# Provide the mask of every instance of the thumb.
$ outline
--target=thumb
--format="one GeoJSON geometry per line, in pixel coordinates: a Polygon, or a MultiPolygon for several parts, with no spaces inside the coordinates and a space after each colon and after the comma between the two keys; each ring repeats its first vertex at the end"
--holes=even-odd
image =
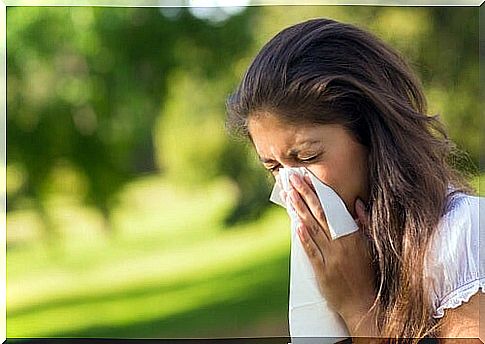
{"type": "Polygon", "coordinates": [[[355,204],[355,209],[357,217],[358,222],[361,226],[366,227],[368,223],[368,215],[365,206],[364,202],[359,198],[357,198],[355,204]]]}

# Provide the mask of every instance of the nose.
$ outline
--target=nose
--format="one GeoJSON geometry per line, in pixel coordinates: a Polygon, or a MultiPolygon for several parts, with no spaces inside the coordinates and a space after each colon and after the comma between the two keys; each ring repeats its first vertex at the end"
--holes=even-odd
{"type": "Polygon", "coordinates": [[[296,163],[280,163],[279,169],[278,167],[273,173],[273,174],[276,178],[279,174],[279,170],[282,168],[296,168],[302,166],[304,166],[303,165],[296,163]]]}

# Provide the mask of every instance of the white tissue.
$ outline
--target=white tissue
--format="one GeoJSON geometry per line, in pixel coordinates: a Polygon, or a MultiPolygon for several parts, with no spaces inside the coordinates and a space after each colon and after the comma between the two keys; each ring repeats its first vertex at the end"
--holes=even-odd
{"type": "Polygon", "coordinates": [[[319,343],[322,343],[322,337],[329,337],[326,342],[334,343],[336,337],[349,337],[349,333],[344,322],[337,312],[331,309],[320,292],[313,268],[296,231],[299,220],[288,198],[288,204],[280,198],[279,194],[282,189],[288,192],[290,188],[289,178],[291,174],[308,175],[311,180],[324,211],[329,229],[333,240],[358,230],[358,226],[348,211],[343,201],[333,189],[322,182],[305,168],[280,168],[278,177],[270,197],[271,201],[286,208],[291,220],[291,252],[290,275],[289,317],[290,334],[294,343],[297,338],[300,343],[304,339],[295,337],[308,337],[319,338],[319,343]]]}

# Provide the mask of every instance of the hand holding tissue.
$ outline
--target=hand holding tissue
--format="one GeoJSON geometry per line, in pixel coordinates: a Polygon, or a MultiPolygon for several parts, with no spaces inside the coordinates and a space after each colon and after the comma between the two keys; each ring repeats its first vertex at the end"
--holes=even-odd
{"type": "Polygon", "coordinates": [[[280,168],[278,177],[270,197],[271,201],[287,209],[291,222],[291,254],[290,277],[289,315],[290,334],[292,338],[297,337],[348,337],[349,333],[343,320],[338,313],[331,309],[319,289],[317,280],[310,261],[298,236],[297,230],[299,219],[289,200],[287,202],[279,197],[281,189],[289,193],[291,187],[289,179],[292,174],[305,175],[309,176],[322,207],[324,211],[329,231],[333,240],[356,231],[360,229],[348,211],[343,201],[333,189],[322,182],[304,167],[299,168],[280,168]]]}

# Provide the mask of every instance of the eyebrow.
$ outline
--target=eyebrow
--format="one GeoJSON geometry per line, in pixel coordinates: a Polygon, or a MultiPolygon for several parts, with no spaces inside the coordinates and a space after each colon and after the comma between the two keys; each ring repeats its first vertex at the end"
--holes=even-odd
{"type": "MultiPolygon", "coordinates": [[[[292,148],[287,152],[287,157],[292,158],[296,158],[303,148],[292,148]]],[[[309,140],[301,143],[299,146],[310,146],[318,143],[322,142],[318,140],[309,140]]],[[[266,163],[273,162],[276,160],[272,159],[263,157],[259,157],[259,159],[262,163],[266,163]]]]}

